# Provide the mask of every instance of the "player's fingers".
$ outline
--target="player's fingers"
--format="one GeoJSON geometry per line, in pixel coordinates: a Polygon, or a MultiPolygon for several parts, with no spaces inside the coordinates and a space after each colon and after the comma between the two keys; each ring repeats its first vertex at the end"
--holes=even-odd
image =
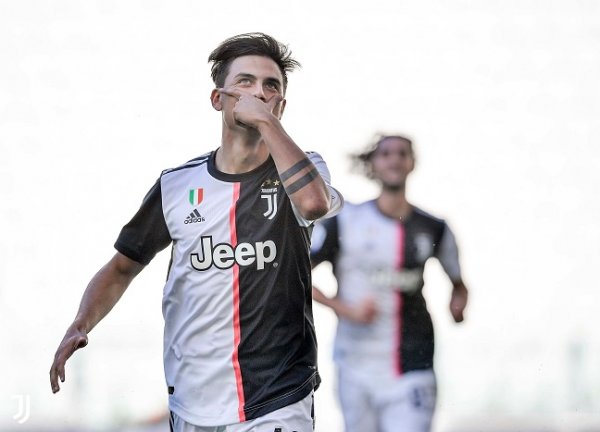
{"type": "Polygon", "coordinates": [[[271,111],[273,111],[277,106],[277,105],[281,103],[284,99],[282,95],[277,94],[273,96],[272,96],[270,100],[267,101],[267,105],[268,105],[271,111]]]}
{"type": "Polygon", "coordinates": [[[65,356],[57,356],[54,363],[53,367],[55,371],[55,375],[59,378],[61,382],[64,382],[65,378],[65,364],[68,358],[70,357],[71,353],[69,353],[65,356]]]}
{"type": "Polygon", "coordinates": [[[53,393],[59,392],[60,388],[60,387],[58,383],[58,375],[55,363],[53,363],[53,364],[50,371],[50,379],[51,389],[53,393]]]}
{"type": "Polygon", "coordinates": [[[237,99],[239,100],[241,96],[241,93],[238,91],[234,91],[233,89],[229,88],[218,88],[217,91],[221,94],[236,98],[237,99]]]}
{"type": "Polygon", "coordinates": [[[452,309],[452,314],[454,319],[456,323],[462,322],[464,319],[463,313],[462,309],[458,308],[454,308],[456,309],[452,309]]]}
{"type": "Polygon", "coordinates": [[[65,381],[64,361],[57,357],[54,361],[51,368],[50,373],[50,380],[52,392],[55,393],[60,390],[60,386],[58,380],[60,379],[61,383],[65,381]]]}

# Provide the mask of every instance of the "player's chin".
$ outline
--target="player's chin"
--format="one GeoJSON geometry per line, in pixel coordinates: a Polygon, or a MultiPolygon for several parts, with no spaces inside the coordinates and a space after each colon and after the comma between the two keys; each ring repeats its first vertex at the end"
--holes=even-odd
{"type": "Polygon", "coordinates": [[[386,179],[388,180],[381,180],[382,189],[392,192],[400,191],[404,189],[405,183],[402,179],[402,181],[398,180],[392,180],[386,179]]]}

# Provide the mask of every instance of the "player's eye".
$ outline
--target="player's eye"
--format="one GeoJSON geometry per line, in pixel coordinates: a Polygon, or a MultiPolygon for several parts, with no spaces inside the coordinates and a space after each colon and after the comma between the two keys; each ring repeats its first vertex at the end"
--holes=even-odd
{"type": "Polygon", "coordinates": [[[278,83],[272,82],[267,82],[266,85],[267,88],[273,91],[279,92],[279,87],[278,83]]]}

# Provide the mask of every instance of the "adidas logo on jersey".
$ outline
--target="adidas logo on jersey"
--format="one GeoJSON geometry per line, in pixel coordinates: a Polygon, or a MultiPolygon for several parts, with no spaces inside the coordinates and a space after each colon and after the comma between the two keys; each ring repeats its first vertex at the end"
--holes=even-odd
{"type": "Polygon", "coordinates": [[[204,222],[205,218],[199,213],[197,209],[194,209],[187,217],[184,222],[184,224],[188,224],[195,223],[204,222]]]}

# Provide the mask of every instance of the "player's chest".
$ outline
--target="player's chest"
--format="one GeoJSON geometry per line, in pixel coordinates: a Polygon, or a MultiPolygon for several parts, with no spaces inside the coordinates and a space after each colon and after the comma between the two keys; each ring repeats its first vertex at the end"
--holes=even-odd
{"type": "Polygon", "coordinates": [[[433,232],[422,227],[416,227],[395,221],[380,218],[366,221],[346,221],[340,228],[341,250],[341,257],[349,261],[353,261],[357,264],[379,267],[391,266],[396,267],[413,267],[423,265],[434,253],[436,240],[433,232]]]}
{"type": "Polygon", "coordinates": [[[277,228],[289,210],[289,202],[279,179],[274,175],[265,175],[258,179],[242,182],[224,182],[209,178],[204,180],[191,178],[175,187],[172,185],[167,195],[163,195],[163,209],[166,221],[173,240],[179,240],[209,235],[219,238],[229,238],[233,235],[247,235],[265,233],[277,228]]]}

